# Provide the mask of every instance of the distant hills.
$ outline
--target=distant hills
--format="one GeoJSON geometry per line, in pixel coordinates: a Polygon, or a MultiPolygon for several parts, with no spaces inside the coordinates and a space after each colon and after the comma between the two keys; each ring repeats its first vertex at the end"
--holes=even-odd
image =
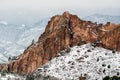
{"type": "Polygon", "coordinates": [[[120,23],[120,16],[113,16],[107,15],[97,14],[93,14],[95,15],[91,15],[83,18],[83,19],[88,20],[99,23],[103,23],[104,24],[108,22],[110,22],[118,24],[120,23]]]}

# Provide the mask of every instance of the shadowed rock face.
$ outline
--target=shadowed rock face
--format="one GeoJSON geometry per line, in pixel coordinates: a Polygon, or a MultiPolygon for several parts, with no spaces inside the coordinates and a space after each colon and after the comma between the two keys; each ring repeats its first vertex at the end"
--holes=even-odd
{"type": "Polygon", "coordinates": [[[45,31],[39,38],[39,40],[35,43],[30,45],[19,58],[19,59],[14,62],[12,62],[9,64],[8,65],[8,71],[12,71],[16,73],[23,73],[23,74],[32,72],[36,69],[44,64],[56,56],[61,50],[65,50],[66,49],[70,46],[81,45],[87,43],[92,43],[98,41],[96,40],[100,40],[103,42],[101,43],[103,47],[113,49],[120,51],[120,26],[115,24],[109,23],[105,25],[100,24],[98,25],[95,23],[90,22],[92,21],[84,21],[80,19],[75,15],[73,15],[67,12],[65,12],[61,15],[57,15],[51,18],[51,19],[46,27],[45,31]]]}

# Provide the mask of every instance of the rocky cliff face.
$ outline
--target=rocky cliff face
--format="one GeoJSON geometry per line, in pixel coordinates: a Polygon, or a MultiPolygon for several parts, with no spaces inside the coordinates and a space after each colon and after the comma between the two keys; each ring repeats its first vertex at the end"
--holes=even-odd
{"type": "Polygon", "coordinates": [[[119,51],[120,51],[120,24],[119,26],[110,31],[103,36],[101,40],[104,47],[109,49],[113,49],[119,51]]]}
{"type": "Polygon", "coordinates": [[[32,72],[36,69],[44,64],[53,58],[62,50],[64,50],[68,48],[69,47],[77,45],[81,45],[87,43],[92,43],[98,41],[96,40],[101,40],[102,42],[102,46],[120,51],[120,26],[109,23],[105,25],[93,23],[90,21],[84,21],[78,18],[78,16],[70,14],[71,13],[65,12],[61,15],[57,15],[51,18],[51,19],[46,27],[45,32],[40,36],[38,41],[37,42],[30,45],[24,52],[20,57],[19,55],[19,59],[8,64],[8,71],[12,71],[16,73],[28,73],[32,72]]]}

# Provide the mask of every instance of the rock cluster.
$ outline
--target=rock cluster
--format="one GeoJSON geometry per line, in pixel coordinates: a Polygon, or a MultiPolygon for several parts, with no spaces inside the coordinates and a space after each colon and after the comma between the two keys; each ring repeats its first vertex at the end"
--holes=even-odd
{"type": "Polygon", "coordinates": [[[98,43],[99,41],[100,46],[103,47],[120,51],[120,25],[116,25],[112,23],[108,22],[106,25],[98,24],[94,23],[90,21],[86,21],[79,19],[79,17],[75,15],[73,15],[68,12],[65,12],[61,15],[57,15],[51,18],[51,19],[48,23],[44,32],[39,38],[39,40],[35,43],[31,44],[24,52],[24,53],[19,56],[18,60],[10,62],[7,66],[7,70],[11,72],[12,71],[15,73],[23,73],[23,74],[32,72],[35,70],[39,67],[46,63],[53,58],[62,50],[64,50],[71,46],[80,45],[87,43],[98,43]]]}

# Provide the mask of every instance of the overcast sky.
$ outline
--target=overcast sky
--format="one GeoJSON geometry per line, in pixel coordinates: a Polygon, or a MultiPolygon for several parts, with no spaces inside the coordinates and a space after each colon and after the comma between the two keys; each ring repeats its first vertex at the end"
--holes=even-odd
{"type": "Polygon", "coordinates": [[[89,8],[95,9],[102,8],[120,8],[120,0],[0,0],[0,8],[3,9],[15,9],[19,8],[34,9],[38,9],[53,8],[86,8],[84,9],[89,8]]]}
{"type": "Polygon", "coordinates": [[[33,20],[40,17],[43,18],[49,16],[54,15],[58,13],[61,13],[65,11],[70,11],[72,13],[82,16],[86,16],[96,13],[100,13],[112,15],[119,15],[120,9],[120,0],[0,0],[0,20],[14,19],[13,20],[13,21],[17,19],[20,20],[22,19],[23,21],[27,20],[22,18],[28,17],[26,18],[29,18],[31,16],[32,19],[33,17],[33,20]]]}

